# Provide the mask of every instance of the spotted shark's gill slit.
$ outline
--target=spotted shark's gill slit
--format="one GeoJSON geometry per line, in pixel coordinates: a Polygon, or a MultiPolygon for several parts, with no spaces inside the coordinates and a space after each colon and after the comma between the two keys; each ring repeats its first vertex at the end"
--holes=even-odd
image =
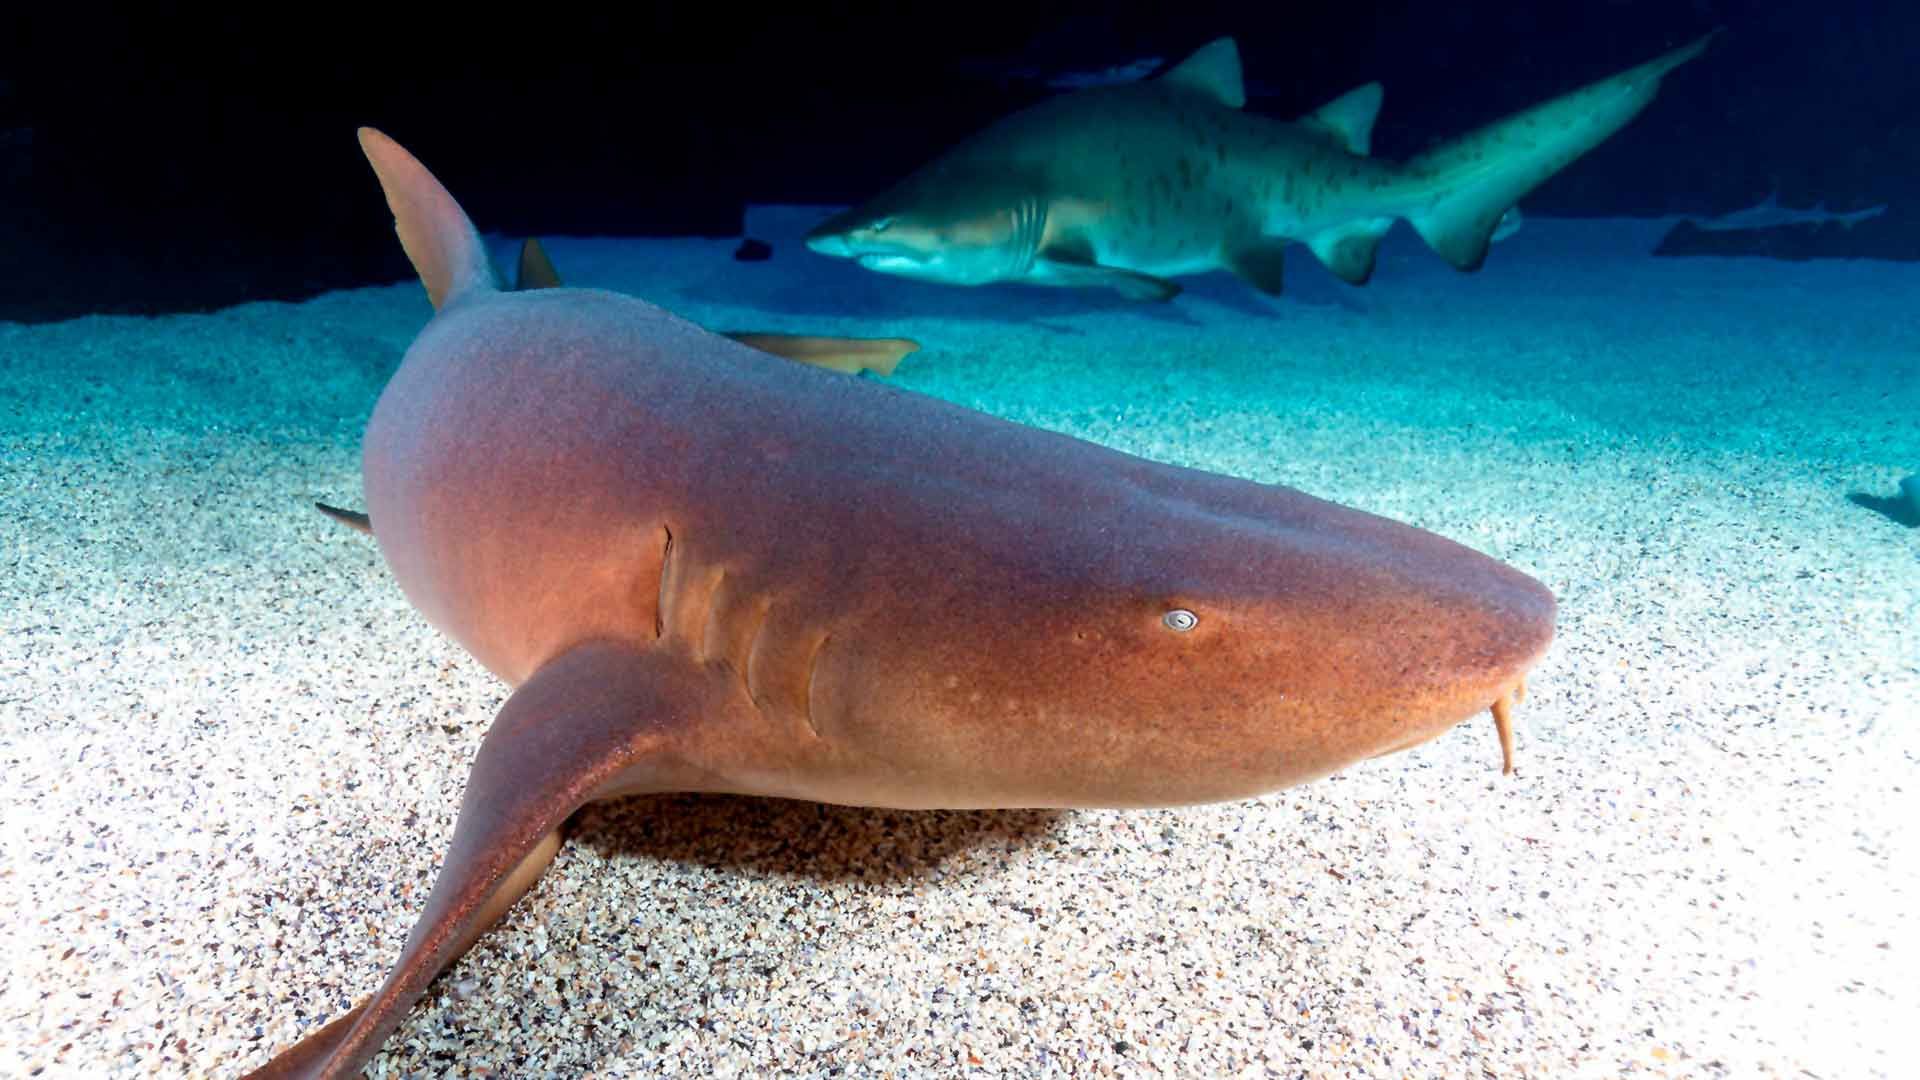
{"type": "Polygon", "coordinates": [[[1014,208],[1013,239],[1013,264],[1010,268],[1010,274],[1015,277],[1024,275],[1032,269],[1044,237],[1047,213],[1045,206],[1039,199],[1028,198],[1020,201],[1014,208]]]}
{"type": "Polygon", "coordinates": [[[823,737],[819,724],[815,716],[814,691],[819,662],[826,646],[831,639],[831,633],[822,636],[809,658],[807,668],[807,679],[802,712],[808,726],[816,737],[823,737]]]}
{"type": "Polygon", "coordinates": [[[668,601],[668,587],[673,545],[673,536],[670,528],[663,525],[662,530],[665,538],[661,560],[654,624],[656,640],[664,636],[666,608],[668,601]]]}

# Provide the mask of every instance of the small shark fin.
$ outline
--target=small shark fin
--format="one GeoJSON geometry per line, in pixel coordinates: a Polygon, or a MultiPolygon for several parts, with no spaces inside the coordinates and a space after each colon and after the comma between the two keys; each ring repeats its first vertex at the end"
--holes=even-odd
{"type": "Polygon", "coordinates": [[[746,331],[730,331],[723,335],[760,351],[787,359],[853,375],[864,370],[891,377],[901,359],[920,349],[919,342],[902,338],[847,338],[746,331]]]}
{"type": "Polygon", "coordinates": [[[372,536],[372,528],[368,514],[335,507],[316,501],[316,508],[336,521],[372,536]]]}
{"type": "Polygon", "coordinates": [[[1201,47],[1177,65],[1158,77],[1159,81],[1191,88],[1207,95],[1232,108],[1242,108],[1246,101],[1241,63],[1236,43],[1232,37],[1221,37],[1201,47]]]}
{"type": "Polygon", "coordinates": [[[1183,287],[1170,280],[1138,272],[1108,267],[1094,267],[1099,279],[1089,283],[1108,285],[1128,299],[1139,301],[1166,302],[1179,295],[1183,287]]]}
{"type": "Polygon", "coordinates": [[[518,259],[516,289],[523,290],[561,287],[563,283],[556,269],[537,238],[529,237],[523,242],[518,259]]]}
{"type": "Polygon", "coordinates": [[[447,852],[384,984],[357,1005],[246,1075],[248,1080],[359,1076],[442,970],[452,965],[536,883],[561,845],[561,826],[580,806],[616,791],[623,794],[683,791],[702,778],[682,763],[693,755],[685,748],[726,729],[737,688],[658,648],[650,652],[608,643],[588,641],[547,662],[511,692],[475,753],[447,852]]]}
{"type": "Polygon", "coordinates": [[[1283,293],[1284,270],[1284,253],[1287,241],[1281,238],[1261,238],[1252,242],[1239,245],[1228,252],[1224,261],[1227,268],[1259,291],[1271,296],[1279,296],[1283,293]]]}
{"type": "Polygon", "coordinates": [[[1521,210],[1517,205],[1508,209],[1499,220],[1491,237],[1491,242],[1498,243],[1510,237],[1519,231],[1523,227],[1524,219],[1521,210]]]}
{"type": "Polygon", "coordinates": [[[397,234],[436,311],[470,290],[499,290],[500,284],[477,229],[453,197],[417,159],[386,135],[371,127],[361,127],[357,133],[364,153],[375,172],[393,214],[397,234]]]}
{"type": "Polygon", "coordinates": [[[1075,287],[1105,287],[1114,289],[1127,299],[1163,302],[1171,300],[1182,291],[1182,286],[1170,280],[1130,270],[1102,265],[1092,261],[1091,253],[1073,245],[1056,245],[1036,255],[1030,280],[1039,284],[1075,287]]]}
{"type": "Polygon", "coordinates": [[[1384,90],[1380,82],[1374,81],[1354,89],[1329,102],[1300,120],[1301,125],[1322,133],[1353,154],[1367,157],[1370,153],[1371,135],[1381,106],[1384,90]]]}
{"type": "Polygon", "coordinates": [[[1363,285],[1370,279],[1375,267],[1378,247],[1381,239],[1392,226],[1392,217],[1360,220],[1320,232],[1308,239],[1308,246],[1323,265],[1336,276],[1350,285],[1363,285]]]}

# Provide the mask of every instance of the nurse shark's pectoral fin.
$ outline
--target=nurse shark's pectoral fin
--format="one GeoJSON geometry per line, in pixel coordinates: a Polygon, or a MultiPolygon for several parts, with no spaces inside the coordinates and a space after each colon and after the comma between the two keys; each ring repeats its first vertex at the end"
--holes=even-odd
{"type": "Polygon", "coordinates": [[[372,530],[369,516],[365,513],[336,507],[316,501],[316,508],[334,520],[371,536],[372,530]]]}
{"type": "Polygon", "coordinates": [[[724,336],[760,351],[787,359],[853,375],[864,370],[891,377],[901,359],[921,349],[918,341],[902,338],[849,338],[750,331],[726,331],[724,336]]]}
{"type": "Polygon", "coordinates": [[[592,642],[577,646],[546,664],[511,695],[477,751],[445,863],[388,979],[373,996],[249,1074],[249,1080],[290,1077],[327,1078],[359,1075],[441,971],[458,959],[531,888],[559,850],[561,824],[583,804],[608,795],[691,789],[678,763],[689,734],[721,713],[721,687],[708,673],[674,656],[613,643],[592,642]]]}
{"type": "MultiPolygon", "coordinates": [[[[760,351],[787,359],[852,375],[868,370],[883,376],[891,376],[902,359],[921,348],[918,342],[902,338],[848,338],[753,331],[734,331],[723,335],[760,351]]],[[[519,252],[515,289],[520,291],[562,287],[563,280],[536,237],[524,240],[519,252]]]]}
{"type": "Polygon", "coordinates": [[[1040,284],[1074,287],[1104,287],[1114,289],[1129,299],[1164,302],[1172,299],[1182,291],[1182,286],[1170,280],[1139,272],[1096,263],[1091,248],[1083,243],[1054,243],[1037,253],[1027,280],[1040,284]]]}

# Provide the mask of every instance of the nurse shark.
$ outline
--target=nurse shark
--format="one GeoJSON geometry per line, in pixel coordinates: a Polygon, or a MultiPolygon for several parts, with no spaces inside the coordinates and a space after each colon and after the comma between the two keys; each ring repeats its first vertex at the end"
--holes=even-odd
{"type": "Polygon", "coordinates": [[[438,976],[513,906],[555,858],[569,816],[595,800],[658,792],[729,793],[901,809],[1156,807],[1251,798],[1424,742],[1490,710],[1511,769],[1511,709],[1554,635],[1555,596],[1528,574],[1439,535],[1291,489],[1162,463],[757,349],[626,294],[562,284],[544,267],[503,288],[470,219],[430,172],[390,137],[365,127],[359,138],[434,310],[375,404],[361,446],[367,513],[342,516],[376,542],[399,588],[423,617],[512,689],[476,752],[445,860],[385,981],[354,1006],[255,1068],[254,1077],[338,1078],[359,1075],[438,976]]]}

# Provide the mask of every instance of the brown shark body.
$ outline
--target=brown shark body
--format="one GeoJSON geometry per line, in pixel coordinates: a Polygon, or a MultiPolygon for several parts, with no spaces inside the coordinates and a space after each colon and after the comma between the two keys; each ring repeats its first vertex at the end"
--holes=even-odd
{"type": "Polygon", "coordinates": [[[396,143],[367,128],[360,137],[436,310],[378,401],[363,446],[369,526],[402,590],[423,615],[514,688],[476,755],[449,853],[388,980],[365,1002],[265,1064],[255,1076],[355,1076],[438,974],[504,913],[555,856],[561,823],[585,802],[645,791],[726,792],[900,808],[1168,806],[1244,798],[1315,779],[1366,758],[1415,745],[1490,707],[1500,721],[1553,634],[1554,597],[1527,575],[1439,536],[1288,489],[1162,464],[868,381],[778,360],[629,296],[579,288],[497,289],[470,221],[440,184],[396,143]]]}

